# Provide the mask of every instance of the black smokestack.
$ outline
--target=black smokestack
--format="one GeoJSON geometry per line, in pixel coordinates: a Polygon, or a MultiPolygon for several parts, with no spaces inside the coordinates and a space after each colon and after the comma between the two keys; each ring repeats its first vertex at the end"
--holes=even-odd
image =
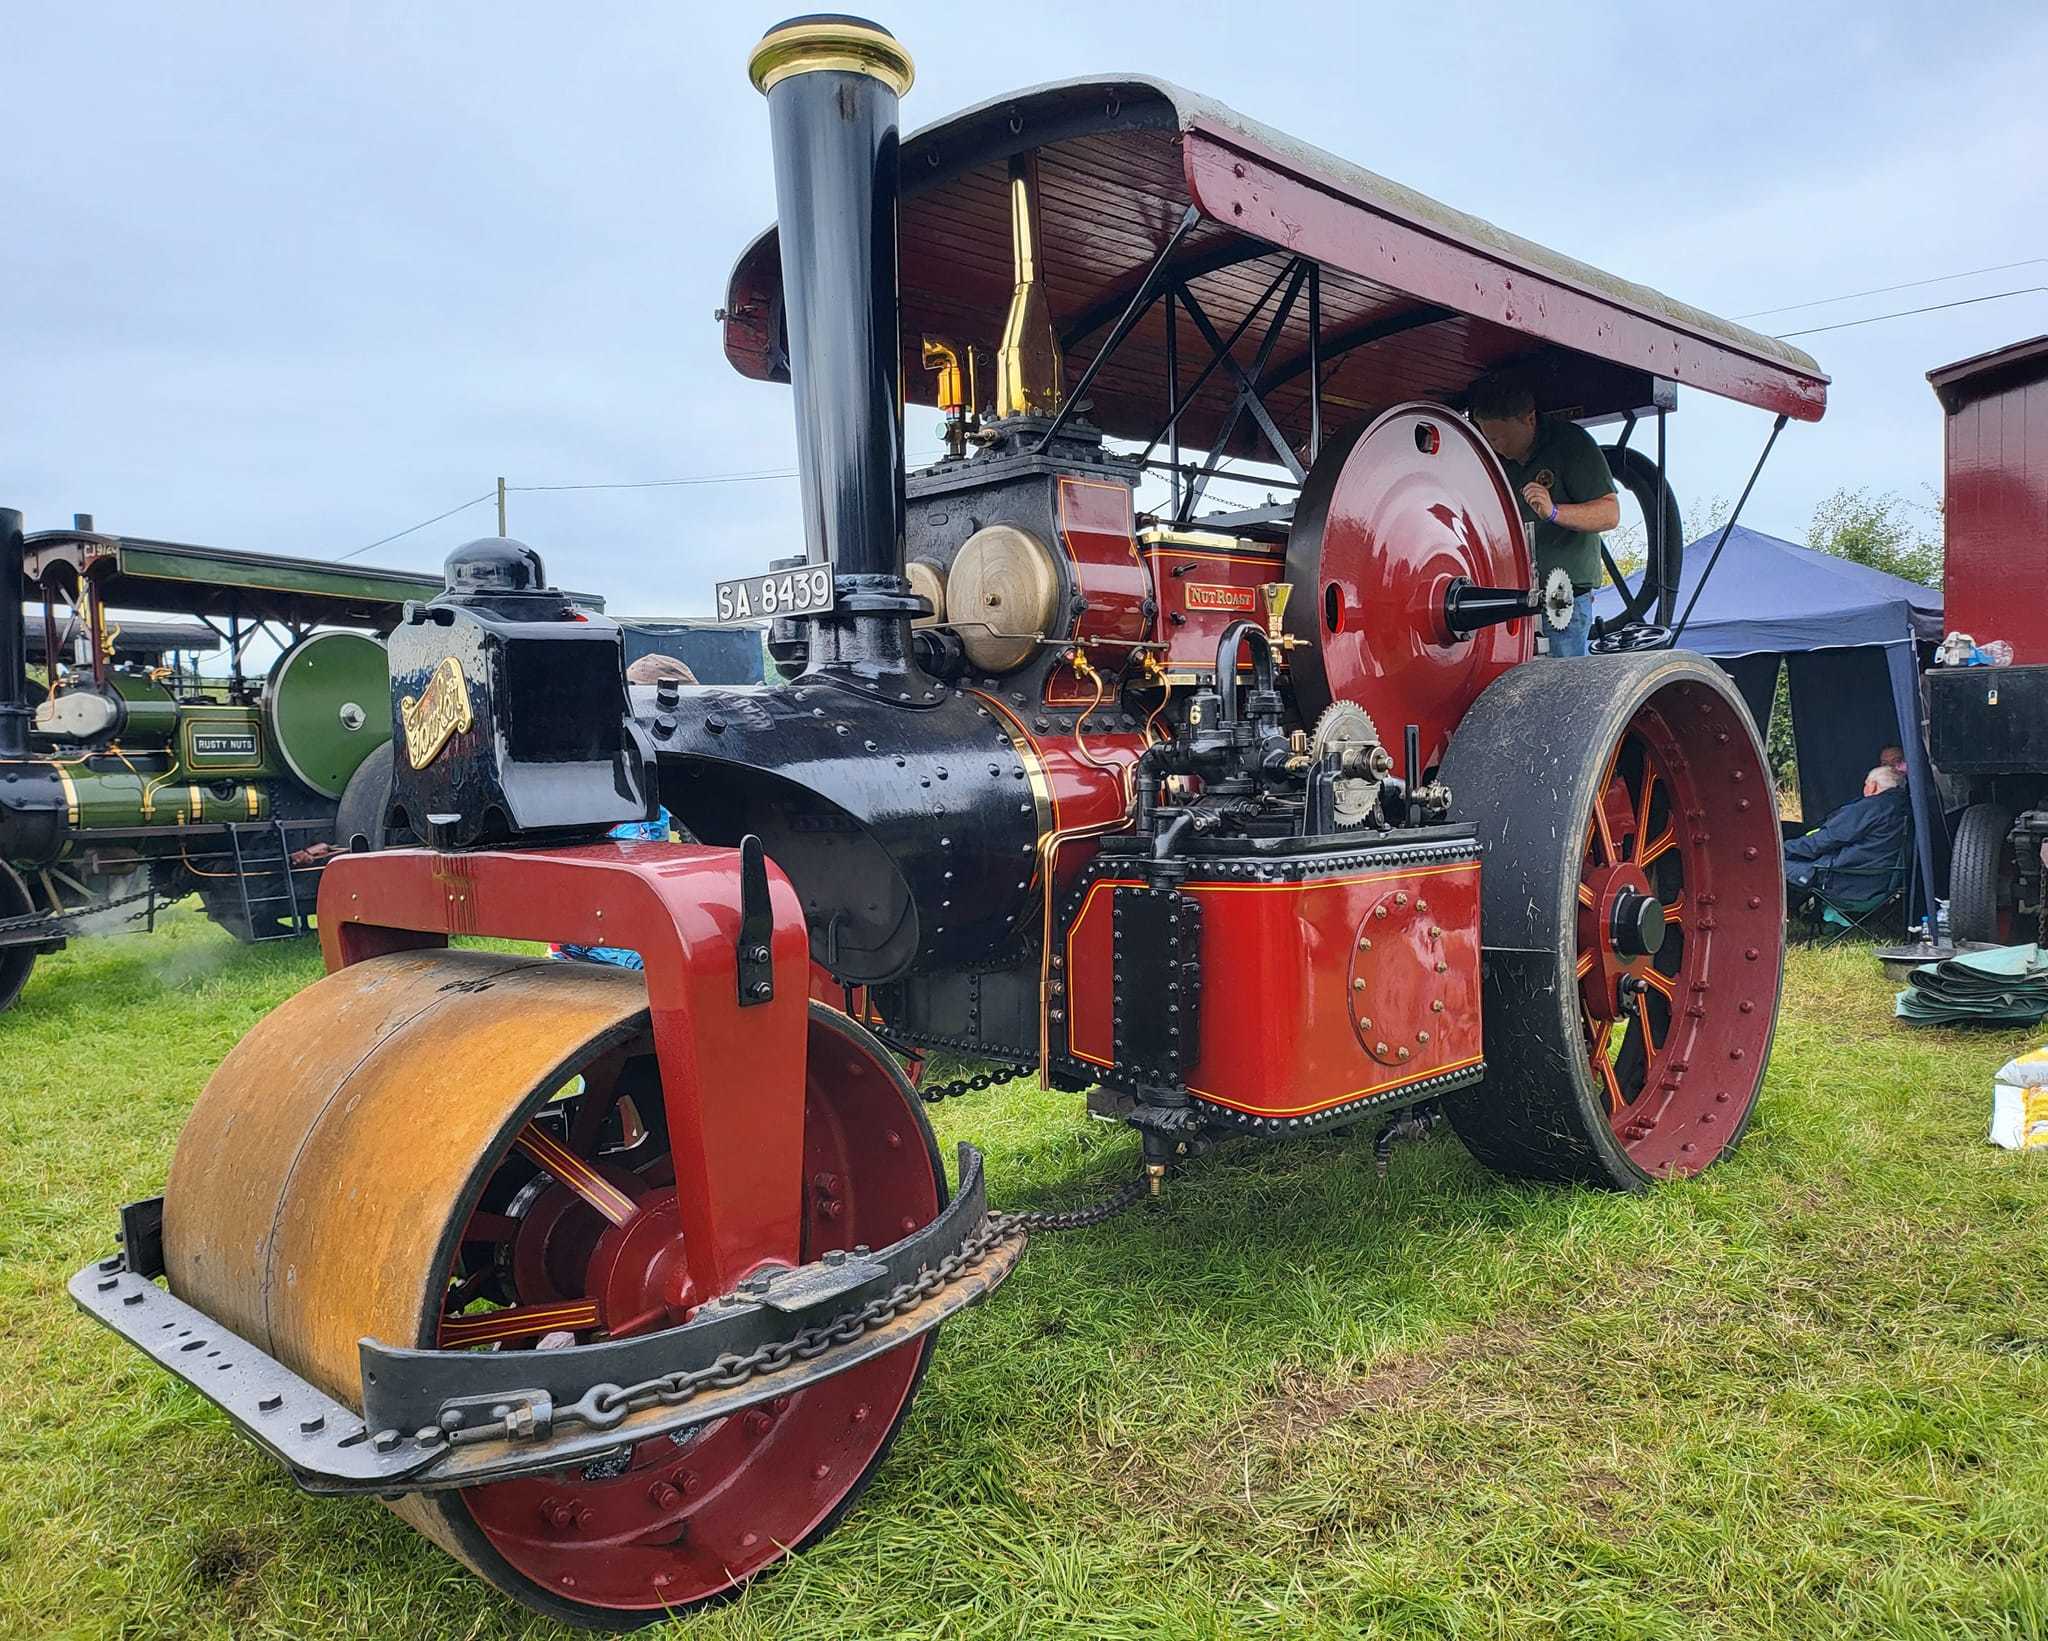
{"type": "Polygon", "coordinates": [[[21,511],[0,507],[0,758],[23,758],[28,754],[30,713],[27,700],[24,626],[24,523],[21,511]]]}
{"type": "Polygon", "coordinates": [[[841,619],[818,624],[812,658],[881,661],[901,656],[904,618],[918,610],[904,581],[904,498],[897,277],[898,102],[913,78],[910,57],[885,29],[856,17],[818,15],[793,18],[769,30],[750,58],[750,76],[767,97],[774,153],[785,325],[798,433],[798,461],[809,560],[832,563],[841,619]]]}

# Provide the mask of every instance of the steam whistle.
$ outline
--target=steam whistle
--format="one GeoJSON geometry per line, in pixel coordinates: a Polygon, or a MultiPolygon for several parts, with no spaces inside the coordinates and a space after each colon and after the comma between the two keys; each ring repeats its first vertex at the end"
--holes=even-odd
{"type": "Polygon", "coordinates": [[[945,418],[942,431],[949,460],[964,459],[968,442],[979,432],[980,417],[975,351],[971,345],[964,349],[948,338],[925,336],[922,341],[923,368],[937,374],[936,401],[945,418]]]}

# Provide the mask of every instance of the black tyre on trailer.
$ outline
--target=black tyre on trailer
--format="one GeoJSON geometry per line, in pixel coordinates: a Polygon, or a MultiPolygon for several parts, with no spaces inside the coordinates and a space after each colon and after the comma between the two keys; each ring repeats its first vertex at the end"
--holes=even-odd
{"type": "Polygon", "coordinates": [[[1997,803],[1980,802],[1965,809],[1955,832],[1950,870],[1950,934],[1957,941],[2011,944],[2015,938],[2018,885],[2017,864],[2008,840],[2015,819],[2013,811],[1997,803]]]}

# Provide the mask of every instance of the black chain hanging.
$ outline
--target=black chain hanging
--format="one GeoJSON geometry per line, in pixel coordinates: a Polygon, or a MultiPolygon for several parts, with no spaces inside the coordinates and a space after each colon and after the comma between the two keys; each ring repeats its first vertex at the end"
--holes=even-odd
{"type": "Polygon", "coordinates": [[[1004,1085],[1030,1075],[1030,1067],[1001,1066],[992,1071],[963,1076],[942,1084],[924,1084],[917,1087],[918,1098],[925,1104],[937,1104],[944,1100],[1004,1085]]]}

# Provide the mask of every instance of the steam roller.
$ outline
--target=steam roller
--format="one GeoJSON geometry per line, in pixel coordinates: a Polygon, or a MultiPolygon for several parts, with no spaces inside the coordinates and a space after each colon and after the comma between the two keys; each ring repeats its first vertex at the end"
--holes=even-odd
{"type": "Polygon", "coordinates": [[[77,1304],[210,1401],[308,1490],[376,1499],[519,1603],[578,1623],[619,1629],[722,1597],[826,1532],[852,1507],[907,1415],[943,1324],[1010,1276],[1034,1233],[1082,1228],[1145,1200],[1215,1147],[1444,1117],[1479,1159],[1505,1175],[1642,1191],[1718,1162],[1747,1128],[1769,1057],[1784,946],[1777,826],[1760,738],[1738,691],[1710,662],[1652,647],[1565,661],[1542,653],[1574,606],[1569,577],[1538,575],[1519,493],[1455,399],[1503,360],[1538,360],[1547,413],[1605,422],[1668,409],[1668,372],[1785,415],[1817,413],[1822,383],[1802,354],[1576,266],[1455,217],[1158,81],[1078,81],[1036,89],[899,139],[909,55],[877,25],[817,15],[771,29],[749,62],[775,149],[778,219],[736,265],[720,323],[735,367],[793,389],[804,551],[711,590],[732,619],[761,619],[783,678],[752,687],[628,683],[618,626],[573,607],[530,546],[494,536],[459,547],[389,637],[393,783],[370,832],[419,846],[344,854],[323,868],[318,917],[326,975],[259,1024],[226,1059],[192,1112],[161,1195],[123,1210],[121,1250],[73,1277],[77,1304]],[[997,1212],[972,1145],[942,1168],[924,1102],[1023,1076],[1128,1126],[1130,1170],[1110,1196],[1061,1212],[997,1212]],[[1300,483],[1291,504],[1197,514],[1204,485],[1252,440],[1300,483]],[[946,454],[905,472],[905,366],[930,370],[946,454]],[[982,1069],[919,1085],[934,1056],[982,1069]],[[1163,470],[1167,499],[1141,511],[1139,485],[1163,470]]]}

